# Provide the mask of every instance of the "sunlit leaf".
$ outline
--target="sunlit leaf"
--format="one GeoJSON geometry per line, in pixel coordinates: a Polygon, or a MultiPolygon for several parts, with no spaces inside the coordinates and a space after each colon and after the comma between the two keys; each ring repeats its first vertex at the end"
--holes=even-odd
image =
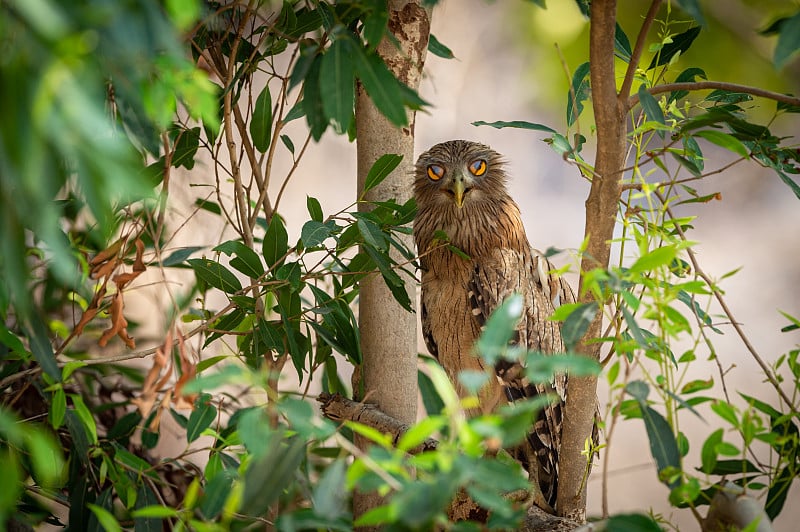
{"type": "Polygon", "coordinates": [[[739,139],[727,133],[716,130],[702,130],[693,134],[697,137],[700,137],[708,141],[743,157],[749,157],[749,151],[739,139]]]}

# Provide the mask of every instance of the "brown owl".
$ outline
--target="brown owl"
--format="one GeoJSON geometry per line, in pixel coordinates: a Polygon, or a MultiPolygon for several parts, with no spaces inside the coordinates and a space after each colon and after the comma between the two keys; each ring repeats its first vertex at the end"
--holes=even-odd
{"type": "MultiPolygon", "coordinates": [[[[476,355],[473,346],[490,314],[512,293],[523,295],[524,308],[515,341],[529,350],[551,353],[564,351],[560,324],[547,319],[560,304],[575,301],[574,294],[565,280],[549,273],[553,268],[543,255],[531,247],[526,236],[518,206],[507,192],[503,156],[483,144],[461,140],[454,140],[435,145],[420,156],[416,164],[414,190],[418,211],[414,223],[414,235],[420,258],[422,286],[421,305],[422,330],[429,351],[439,361],[460,393],[465,393],[457,381],[461,370],[483,370],[484,361],[476,355]],[[446,233],[450,244],[464,252],[459,255],[441,244],[436,232],[446,233]]],[[[528,471],[532,482],[538,482],[544,501],[554,509],[556,505],[558,456],[561,438],[562,411],[567,387],[567,376],[559,375],[551,384],[531,384],[524,379],[522,368],[517,364],[502,361],[494,370],[497,378],[486,385],[479,394],[482,412],[491,412],[499,403],[555,392],[560,399],[542,411],[525,443],[511,451],[528,471]]]]}

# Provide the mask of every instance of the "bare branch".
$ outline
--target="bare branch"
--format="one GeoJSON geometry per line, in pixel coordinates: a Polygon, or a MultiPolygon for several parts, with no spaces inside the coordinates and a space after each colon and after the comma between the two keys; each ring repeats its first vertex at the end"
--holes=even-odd
{"type": "MultiPolygon", "coordinates": [[[[716,89],[749,94],[755,96],[769,99],[791,105],[800,106],[800,98],[793,96],[746,85],[717,81],[699,81],[692,82],[668,83],[654,86],[646,90],[653,95],[675,91],[692,91],[716,89]]],[[[631,108],[637,104],[639,100],[638,95],[634,94],[629,97],[627,103],[628,107],[631,108]]]]}
{"type": "MultiPolygon", "coordinates": [[[[645,46],[647,35],[663,0],[653,0],[647,14],[646,14],[639,32],[624,79],[619,92],[619,99],[622,101],[627,98],[630,93],[636,70],[645,46]]],[[[628,99],[628,108],[632,107],[635,103],[631,103],[628,99]]]]}

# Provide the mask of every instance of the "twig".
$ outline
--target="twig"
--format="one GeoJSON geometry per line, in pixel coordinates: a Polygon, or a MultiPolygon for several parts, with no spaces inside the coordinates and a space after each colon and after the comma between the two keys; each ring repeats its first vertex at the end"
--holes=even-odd
{"type": "MultiPolygon", "coordinates": [[[[643,52],[647,36],[650,28],[661,5],[664,0],[653,0],[647,14],[646,14],[639,32],[623,82],[621,86],[618,98],[620,102],[624,102],[630,93],[631,88],[640,59],[643,52]]],[[[628,108],[632,108],[636,104],[628,98],[627,103],[628,108]]]]}
{"type": "MultiPolygon", "coordinates": [[[[764,372],[768,380],[772,385],[780,396],[791,409],[793,407],[793,403],[782,389],[769,367],[751,343],[738,322],[734,317],[721,292],[716,285],[700,266],[692,249],[689,246],[687,253],[697,275],[701,277],[708,285],[734,329],[753,358],[764,372]]],[[[655,190],[655,194],[664,205],[667,213],[674,218],[673,214],[660,193],[655,190]]],[[[682,239],[686,240],[686,236],[679,224],[675,224],[674,227],[682,239]]]]}
{"type": "MultiPolygon", "coordinates": [[[[681,90],[690,91],[716,89],[749,94],[796,106],[800,106],[800,98],[793,96],[746,85],[717,81],[701,81],[697,82],[690,82],[668,83],[654,86],[646,90],[652,95],[681,90]]],[[[635,106],[639,102],[638,94],[634,94],[629,97],[627,102],[629,107],[635,106]]]]}
{"type": "MultiPolygon", "coordinates": [[[[710,176],[722,173],[746,159],[745,157],[741,157],[717,169],[700,175],[682,179],[654,183],[650,184],[654,187],[671,186],[703,179],[710,176]]],[[[641,191],[643,187],[643,183],[628,183],[622,185],[623,191],[630,190],[636,190],[641,191]]]]}

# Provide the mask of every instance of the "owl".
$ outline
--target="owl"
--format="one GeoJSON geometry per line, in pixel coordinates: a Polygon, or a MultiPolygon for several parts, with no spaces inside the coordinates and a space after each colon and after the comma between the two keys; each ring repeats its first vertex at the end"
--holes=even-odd
{"type": "MultiPolygon", "coordinates": [[[[546,258],[529,244],[518,207],[507,191],[503,156],[483,144],[461,140],[452,140],[434,146],[420,156],[415,166],[414,193],[418,209],[413,228],[421,272],[421,317],[423,334],[428,350],[440,363],[461,395],[466,394],[457,378],[462,370],[484,370],[484,361],[475,353],[474,346],[488,317],[509,295],[520,293],[524,302],[524,310],[513,341],[529,350],[550,353],[564,352],[560,324],[547,319],[559,305],[576,301],[573,292],[564,279],[550,273],[553,268],[546,258]],[[442,235],[446,235],[447,243],[463,253],[458,253],[442,243],[442,235]]],[[[525,381],[523,368],[519,364],[503,361],[493,368],[496,377],[479,391],[480,410],[487,413],[504,403],[544,394],[554,394],[558,399],[541,412],[525,442],[511,452],[528,471],[531,482],[537,482],[549,511],[556,507],[558,464],[563,408],[567,387],[567,376],[559,375],[550,384],[533,384],[525,381]]]]}

